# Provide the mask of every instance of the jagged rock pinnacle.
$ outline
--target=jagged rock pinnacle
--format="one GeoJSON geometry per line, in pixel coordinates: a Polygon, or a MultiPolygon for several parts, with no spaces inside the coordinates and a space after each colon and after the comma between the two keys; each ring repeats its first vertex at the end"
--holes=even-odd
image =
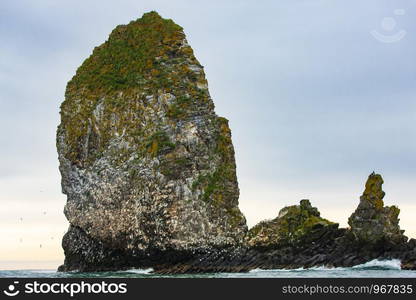
{"type": "Polygon", "coordinates": [[[362,196],[363,200],[368,201],[377,209],[382,209],[384,205],[383,199],[386,193],[382,190],[382,186],[384,182],[381,175],[373,173],[369,175],[368,179],[365,185],[365,189],[362,196]]]}
{"type": "Polygon", "coordinates": [[[399,244],[408,239],[403,235],[403,231],[400,230],[398,216],[400,211],[398,207],[394,206],[384,206],[383,200],[385,193],[382,189],[382,185],[384,182],[382,176],[373,172],[368,177],[363,194],[360,198],[360,202],[355,212],[350,217],[348,222],[351,228],[351,232],[354,238],[357,242],[367,244],[368,246],[377,245],[384,242],[385,243],[399,244]]]}

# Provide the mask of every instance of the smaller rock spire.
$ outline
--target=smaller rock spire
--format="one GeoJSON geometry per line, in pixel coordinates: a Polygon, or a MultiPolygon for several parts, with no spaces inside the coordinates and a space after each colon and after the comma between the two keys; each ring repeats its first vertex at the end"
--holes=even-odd
{"type": "Polygon", "coordinates": [[[383,241],[393,244],[399,244],[407,239],[403,234],[399,226],[399,220],[398,216],[400,212],[399,208],[395,206],[384,206],[383,200],[385,193],[382,189],[382,185],[384,182],[382,176],[373,172],[368,177],[363,194],[360,198],[360,202],[356,210],[349,218],[348,223],[351,228],[351,232],[355,241],[369,245],[375,245],[383,241]]]}

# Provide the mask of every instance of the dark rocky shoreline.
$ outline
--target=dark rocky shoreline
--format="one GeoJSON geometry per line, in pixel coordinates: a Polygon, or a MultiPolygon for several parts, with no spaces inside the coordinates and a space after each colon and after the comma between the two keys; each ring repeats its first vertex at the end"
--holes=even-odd
{"type": "Polygon", "coordinates": [[[204,71],[188,43],[182,28],[171,20],[163,19],[155,12],[149,12],[139,19],[115,28],[105,43],[95,48],[91,56],[85,60],[67,86],[64,101],[61,106],[61,122],[57,131],[57,142],[63,193],[68,195],[64,213],[71,225],[62,242],[66,260],[58,271],[76,271],[86,272],[124,270],[134,268],[153,268],[155,272],[162,274],[220,272],[246,272],[253,269],[306,268],[315,266],[348,267],[376,259],[401,259],[403,269],[416,269],[416,240],[408,240],[399,226],[399,208],[384,206],[383,178],[373,172],[369,177],[357,209],[349,219],[349,228],[339,228],[338,224],[322,218],[318,210],[307,200],[301,200],[300,204],[283,208],[275,219],[261,222],[249,230],[244,216],[238,206],[239,191],[233,145],[228,120],[216,115],[204,71]]]}

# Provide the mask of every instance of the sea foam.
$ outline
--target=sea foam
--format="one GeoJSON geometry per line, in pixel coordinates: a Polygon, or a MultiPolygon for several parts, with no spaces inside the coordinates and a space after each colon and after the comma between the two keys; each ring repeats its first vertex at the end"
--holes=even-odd
{"type": "Polygon", "coordinates": [[[149,274],[154,271],[153,270],[152,268],[147,268],[149,269],[133,269],[122,271],[121,272],[127,273],[144,274],[149,274]]]}
{"type": "Polygon", "coordinates": [[[351,270],[351,269],[359,271],[360,270],[401,270],[401,262],[399,259],[383,260],[375,259],[370,261],[363,264],[356,265],[352,267],[332,267],[334,268],[323,266],[319,266],[308,268],[286,269],[275,269],[271,270],[259,269],[254,269],[249,272],[252,273],[258,273],[271,271],[284,272],[290,272],[309,271],[307,270],[314,271],[323,271],[346,270],[351,270]]]}

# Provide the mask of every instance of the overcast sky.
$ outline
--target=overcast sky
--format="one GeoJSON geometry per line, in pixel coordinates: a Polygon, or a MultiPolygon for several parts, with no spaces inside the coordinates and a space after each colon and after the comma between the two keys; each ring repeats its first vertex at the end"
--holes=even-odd
{"type": "MultiPolygon", "coordinates": [[[[55,140],[56,128],[59,122],[59,105],[63,100],[66,83],[74,74],[76,69],[91,53],[94,47],[104,42],[114,27],[140,17],[145,11],[156,10],[165,18],[170,18],[183,27],[196,56],[205,68],[211,94],[218,114],[229,119],[235,147],[240,188],[240,206],[251,226],[262,219],[275,217],[283,206],[297,203],[300,199],[309,198],[325,217],[346,227],[347,219],[357,205],[367,176],[374,170],[385,178],[386,204],[401,207],[401,225],[408,235],[416,238],[416,203],[414,188],[416,181],[416,91],[415,26],[416,0],[398,1],[381,0],[353,1],[328,0],[242,1],[97,1],[26,1],[2,0],[0,4],[0,144],[0,261],[29,261],[62,260],[61,238],[68,225],[63,213],[66,197],[61,194],[55,140]]],[[[57,262],[42,262],[41,266],[56,266],[57,262]]]]}

